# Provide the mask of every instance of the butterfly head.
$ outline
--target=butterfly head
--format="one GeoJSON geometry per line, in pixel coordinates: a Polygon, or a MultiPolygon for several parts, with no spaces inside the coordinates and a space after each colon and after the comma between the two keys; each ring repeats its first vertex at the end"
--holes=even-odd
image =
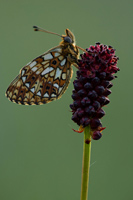
{"type": "Polygon", "coordinates": [[[65,30],[66,34],[67,35],[62,35],[64,42],[67,43],[71,44],[75,43],[75,38],[72,32],[68,29],[65,30]]]}

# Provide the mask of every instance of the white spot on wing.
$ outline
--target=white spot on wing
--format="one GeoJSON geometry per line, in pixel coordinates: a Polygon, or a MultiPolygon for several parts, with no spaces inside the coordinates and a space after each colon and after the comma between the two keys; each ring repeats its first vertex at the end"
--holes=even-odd
{"type": "Polygon", "coordinates": [[[58,67],[56,70],[55,79],[60,78],[60,77],[62,70],[61,71],[58,67]]]}
{"type": "Polygon", "coordinates": [[[45,69],[41,74],[42,75],[44,75],[52,71],[53,70],[55,69],[51,67],[49,67],[45,69]]]}
{"type": "Polygon", "coordinates": [[[47,67],[49,65],[48,61],[44,61],[43,63],[42,61],[42,65],[46,65],[43,67],[47,67]]]}
{"type": "Polygon", "coordinates": [[[59,93],[60,93],[63,87],[60,87],[59,89],[59,93]]]}
{"type": "Polygon", "coordinates": [[[22,70],[21,75],[23,76],[25,72],[25,70],[22,70]]]}
{"type": "Polygon", "coordinates": [[[55,97],[57,96],[53,93],[52,92],[51,97],[55,97]]]}
{"type": "Polygon", "coordinates": [[[35,72],[37,69],[37,67],[33,67],[32,70],[33,71],[35,72]]]}
{"type": "Polygon", "coordinates": [[[52,85],[58,89],[59,87],[60,86],[56,83],[55,83],[52,85]]]}
{"type": "Polygon", "coordinates": [[[47,74],[43,77],[48,78],[48,74],[47,74]]]}
{"type": "Polygon", "coordinates": [[[61,53],[55,52],[55,57],[59,56],[60,54],[61,53]]]}
{"type": "Polygon", "coordinates": [[[47,92],[42,96],[48,98],[49,96],[49,94],[47,92]]]}
{"type": "Polygon", "coordinates": [[[40,72],[39,69],[38,71],[36,71],[37,76],[40,72]]]}
{"type": "Polygon", "coordinates": [[[50,74],[51,77],[53,77],[55,73],[55,71],[52,71],[50,74]]]}
{"type": "Polygon", "coordinates": [[[62,79],[65,80],[66,78],[66,73],[62,73],[62,79]]]}
{"type": "Polygon", "coordinates": [[[22,76],[22,80],[24,83],[26,79],[25,75],[23,78],[22,76]]]}
{"type": "Polygon", "coordinates": [[[63,59],[60,64],[62,66],[66,63],[66,59],[63,59]]]}
{"type": "Polygon", "coordinates": [[[62,60],[63,60],[64,57],[62,55],[57,58],[61,61],[62,60]]]}
{"type": "Polygon", "coordinates": [[[30,85],[29,83],[25,83],[25,84],[29,89],[30,85]]]}
{"type": "Polygon", "coordinates": [[[44,60],[48,60],[53,58],[54,57],[50,54],[52,53],[49,53],[43,56],[44,58],[44,60]]]}
{"type": "Polygon", "coordinates": [[[37,93],[38,96],[41,96],[41,92],[39,90],[37,93]]]}
{"type": "Polygon", "coordinates": [[[29,90],[33,93],[34,93],[35,89],[34,87],[29,90]]]}
{"type": "Polygon", "coordinates": [[[32,61],[30,65],[29,63],[29,65],[31,68],[37,64],[36,60],[35,62],[34,60],[33,63],[32,61]]]}

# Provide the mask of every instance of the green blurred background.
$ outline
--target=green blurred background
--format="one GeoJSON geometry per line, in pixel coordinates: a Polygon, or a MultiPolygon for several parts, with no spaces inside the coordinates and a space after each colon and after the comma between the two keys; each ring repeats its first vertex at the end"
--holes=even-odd
{"type": "Polygon", "coordinates": [[[118,79],[113,81],[112,93],[110,96],[111,103],[105,108],[106,114],[102,120],[103,124],[106,128],[103,132],[103,136],[101,140],[92,142],[92,150],[90,174],[89,200],[120,200],[132,200],[133,198],[133,139],[133,132],[132,128],[133,112],[132,106],[133,98],[132,83],[133,69],[131,59],[133,36],[133,0],[103,0],[99,1],[83,0],[52,1],[42,0],[34,1],[22,0],[0,0],[0,37],[1,41],[0,54],[0,83],[1,87],[0,98],[1,114],[0,125],[1,129],[0,134],[0,200],[76,200],[80,199],[82,160],[83,134],[79,134],[72,131],[72,128],[78,129],[77,125],[72,122],[69,106],[72,102],[71,95],[73,87],[72,83],[76,75],[76,70],[74,67],[74,74],[68,89],[61,99],[45,105],[39,106],[23,106],[11,103],[5,96],[5,91],[10,83],[18,73],[21,68],[31,60],[51,48],[59,44],[60,38],[56,36],[48,34],[33,31],[32,26],[37,25],[46,29],[63,35],[65,28],[69,28],[75,35],[77,44],[83,48],[89,47],[99,41],[104,44],[111,45],[117,50],[116,54],[120,59],[117,66],[122,70],[118,74],[118,79]]]}

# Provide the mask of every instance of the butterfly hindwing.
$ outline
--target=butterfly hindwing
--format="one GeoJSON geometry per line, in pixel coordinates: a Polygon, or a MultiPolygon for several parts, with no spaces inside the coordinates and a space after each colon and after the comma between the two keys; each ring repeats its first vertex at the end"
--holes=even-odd
{"type": "Polygon", "coordinates": [[[12,82],[8,88],[6,92],[7,97],[13,102],[26,105],[42,104],[47,103],[56,99],[60,98],[67,88],[70,81],[71,75],[72,77],[72,72],[71,63],[70,63],[65,55],[63,55],[61,46],[57,46],[33,60],[24,67],[21,69],[19,74],[12,82]]]}

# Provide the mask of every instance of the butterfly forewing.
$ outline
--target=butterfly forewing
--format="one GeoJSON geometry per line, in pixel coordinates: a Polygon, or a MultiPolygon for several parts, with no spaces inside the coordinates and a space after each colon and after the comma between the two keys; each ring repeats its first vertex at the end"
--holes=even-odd
{"type": "Polygon", "coordinates": [[[66,56],[63,54],[61,46],[57,46],[40,56],[33,60],[20,70],[20,74],[14,79],[8,88],[6,92],[7,97],[13,102],[26,105],[42,104],[47,103],[56,99],[60,98],[67,88],[70,81],[70,79],[72,75],[72,71],[71,64],[68,60],[66,56]]]}

